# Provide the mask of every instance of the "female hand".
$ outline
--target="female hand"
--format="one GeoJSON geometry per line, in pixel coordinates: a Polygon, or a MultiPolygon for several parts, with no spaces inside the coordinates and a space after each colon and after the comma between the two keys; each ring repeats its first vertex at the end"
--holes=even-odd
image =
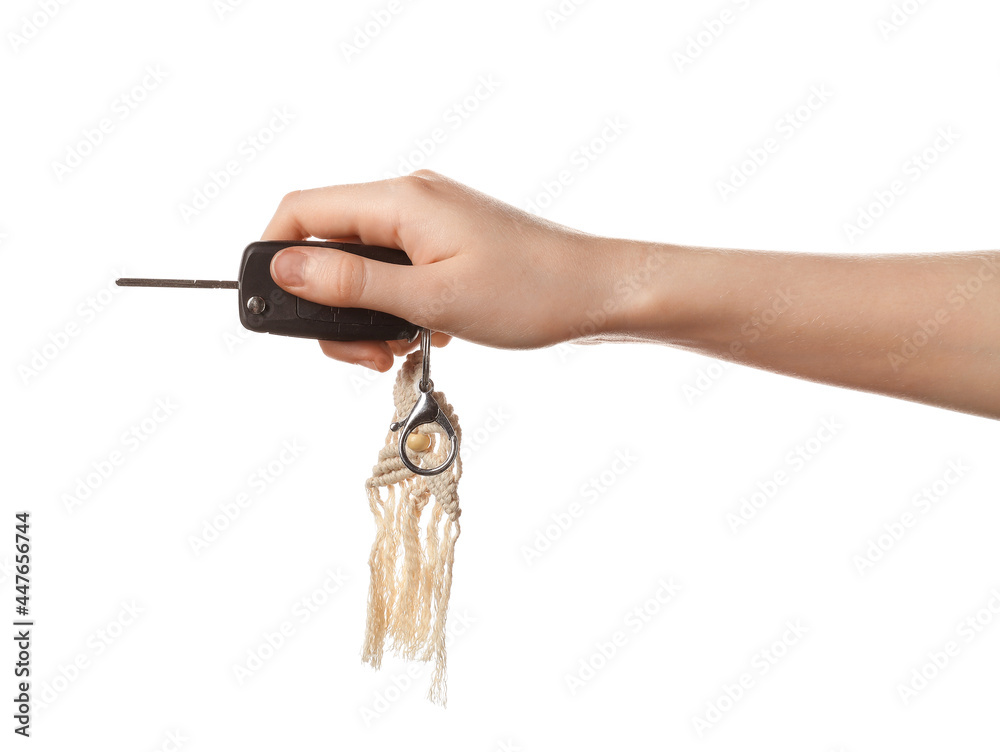
{"type": "MultiPolygon", "coordinates": [[[[414,266],[385,264],[333,249],[300,247],[281,250],[272,261],[271,272],[278,286],[295,295],[324,305],[381,310],[435,331],[434,344],[443,345],[454,335],[469,341],[501,348],[537,348],[567,340],[586,317],[587,302],[609,298],[615,277],[615,261],[623,258],[604,239],[544,220],[435,173],[423,170],[408,176],[375,182],[297,191],[286,195],[263,235],[262,240],[327,239],[404,249],[414,266]]],[[[329,357],[386,371],[392,366],[393,358],[414,348],[417,342],[322,342],[322,349],[329,357]]],[[[608,320],[602,330],[614,325],[608,320]]]]}

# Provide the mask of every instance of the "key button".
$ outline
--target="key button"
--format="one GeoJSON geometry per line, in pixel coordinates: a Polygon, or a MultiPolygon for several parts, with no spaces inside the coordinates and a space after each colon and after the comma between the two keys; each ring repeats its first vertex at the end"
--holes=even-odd
{"type": "Polygon", "coordinates": [[[330,322],[334,321],[333,308],[319,304],[298,297],[296,313],[299,318],[313,320],[330,322]]]}
{"type": "Polygon", "coordinates": [[[367,309],[345,308],[337,308],[334,320],[340,323],[356,325],[371,325],[373,322],[374,312],[367,309]]]}

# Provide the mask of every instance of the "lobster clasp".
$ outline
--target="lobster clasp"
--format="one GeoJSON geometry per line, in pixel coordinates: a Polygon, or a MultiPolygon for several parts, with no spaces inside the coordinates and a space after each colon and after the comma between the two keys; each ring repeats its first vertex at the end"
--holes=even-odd
{"type": "Polygon", "coordinates": [[[423,328],[421,332],[421,348],[423,364],[422,377],[418,385],[419,394],[416,403],[405,421],[396,421],[390,424],[390,431],[402,430],[398,442],[400,459],[409,470],[418,475],[427,476],[439,474],[445,470],[454,462],[458,452],[458,443],[453,426],[432,395],[433,383],[429,377],[430,330],[423,328]],[[433,423],[440,425],[449,439],[450,447],[448,456],[441,465],[431,468],[422,468],[414,464],[409,458],[406,452],[406,443],[409,436],[418,426],[433,423]]]}

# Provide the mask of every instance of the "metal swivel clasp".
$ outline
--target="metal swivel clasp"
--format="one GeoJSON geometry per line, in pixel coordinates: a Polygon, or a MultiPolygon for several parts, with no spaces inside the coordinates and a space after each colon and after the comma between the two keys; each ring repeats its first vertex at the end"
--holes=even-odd
{"type": "Polygon", "coordinates": [[[415,405],[406,419],[401,422],[397,421],[390,424],[390,431],[403,430],[398,439],[399,453],[402,462],[413,473],[424,476],[435,475],[444,471],[454,462],[458,452],[458,443],[453,426],[432,395],[433,383],[429,378],[430,364],[431,333],[429,329],[421,328],[422,377],[418,385],[419,395],[415,405]],[[414,464],[409,458],[406,452],[407,438],[419,425],[436,423],[442,427],[450,442],[449,454],[441,465],[431,468],[422,468],[414,464]]]}

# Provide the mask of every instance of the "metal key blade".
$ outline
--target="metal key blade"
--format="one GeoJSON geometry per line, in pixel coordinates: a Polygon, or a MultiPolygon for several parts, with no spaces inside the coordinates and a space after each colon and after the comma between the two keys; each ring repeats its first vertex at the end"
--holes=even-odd
{"type": "Polygon", "coordinates": [[[238,289],[238,281],[198,280],[158,279],[132,278],[120,278],[115,281],[118,286],[139,287],[191,288],[224,289],[238,289]]]}

